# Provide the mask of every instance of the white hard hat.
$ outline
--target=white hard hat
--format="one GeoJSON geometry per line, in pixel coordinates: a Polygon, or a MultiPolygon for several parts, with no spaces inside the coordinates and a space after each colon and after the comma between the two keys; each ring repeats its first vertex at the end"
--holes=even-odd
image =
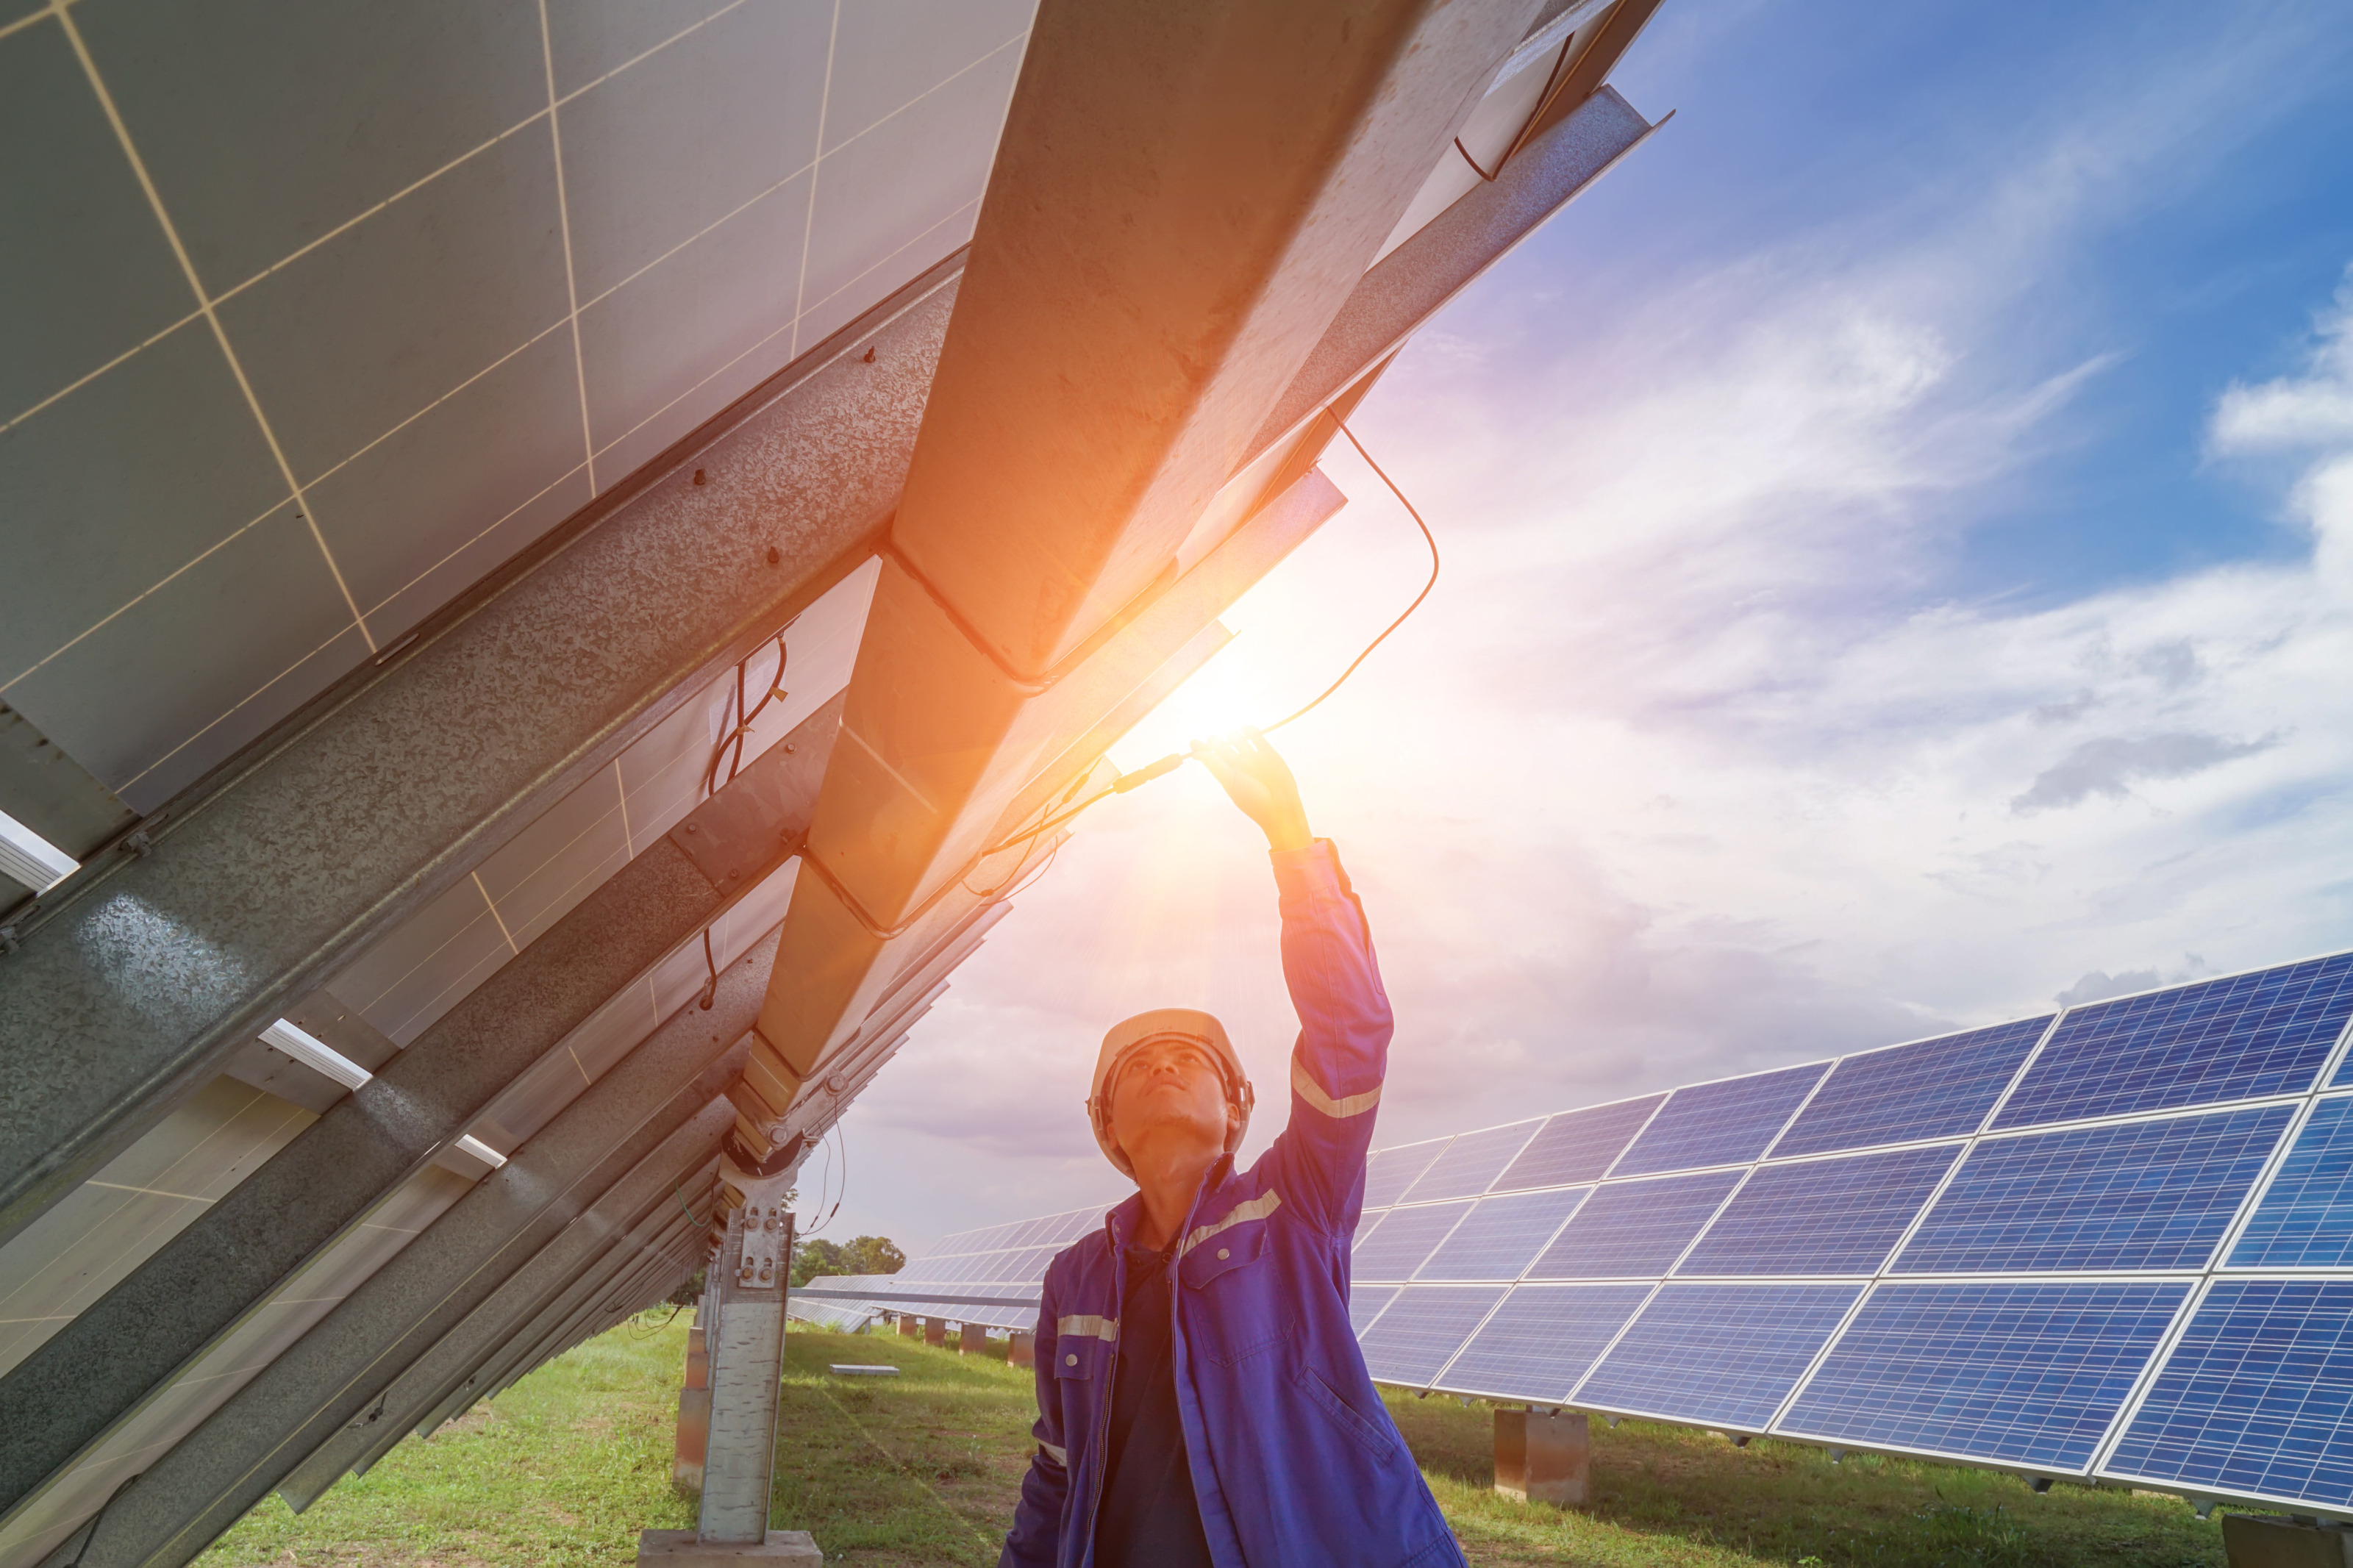
{"type": "Polygon", "coordinates": [[[1240,1059],[1219,1020],[1208,1013],[1193,1009],[1166,1008],[1140,1013],[1115,1025],[1104,1037],[1095,1068],[1087,1104],[1092,1127],[1101,1150],[1121,1173],[1134,1177],[1133,1166],[1119,1147],[1111,1128],[1111,1109],[1104,1093],[1119,1064],[1134,1049],[1152,1042],[1175,1037],[1208,1047],[1219,1068],[1229,1100],[1240,1112],[1226,1141],[1225,1152],[1233,1153],[1241,1142],[1254,1102],[1254,1093],[1240,1059]]]}

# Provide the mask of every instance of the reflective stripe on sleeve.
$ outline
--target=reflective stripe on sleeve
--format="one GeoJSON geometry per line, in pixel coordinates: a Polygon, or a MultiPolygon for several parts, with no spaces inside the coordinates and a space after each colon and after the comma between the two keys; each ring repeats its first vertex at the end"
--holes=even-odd
{"type": "Polygon", "coordinates": [[[1108,1342],[1115,1342],[1118,1335],[1118,1319],[1088,1314],[1060,1317],[1057,1322],[1057,1336],[1095,1337],[1108,1342]]]}
{"type": "Polygon", "coordinates": [[[1063,1447],[1040,1440],[1039,1444],[1039,1448],[1044,1455],[1064,1468],[1068,1468],[1067,1452],[1063,1447]]]}
{"type": "Polygon", "coordinates": [[[1295,1056],[1293,1060],[1291,1081],[1293,1091],[1311,1107],[1329,1118],[1345,1119],[1375,1109],[1382,1096],[1379,1085],[1365,1093],[1336,1099],[1325,1092],[1295,1056]]]}
{"type": "Polygon", "coordinates": [[[1187,1237],[1179,1257],[1233,1226],[1249,1221],[1265,1218],[1281,1206],[1282,1201],[1278,1192],[1269,1190],[1259,1197],[1239,1204],[1219,1221],[1198,1227],[1187,1237]]]}

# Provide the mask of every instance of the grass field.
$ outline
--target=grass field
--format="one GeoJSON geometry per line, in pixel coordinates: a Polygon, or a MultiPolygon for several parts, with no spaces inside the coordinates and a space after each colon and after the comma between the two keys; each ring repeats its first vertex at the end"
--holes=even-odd
{"type": "MultiPolygon", "coordinates": [[[[1623,1568],[1742,1568],[1751,1564],[1943,1568],[2161,1568],[2223,1563],[2219,1530],[2179,1500],[2062,1486],[2039,1497],[2020,1481],[1988,1473],[1855,1457],[1834,1468],[1820,1450],[1761,1441],[1741,1450],[1705,1434],[1631,1422],[1593,1433],[1594,1506],[1575,1513],[1514,1503],[1493,1493],[1489,1415],[1450,1400],[1395,1398],[1391,1407],[1472,1563],[1483,1567],[1576,1563],[1623,1568]]],[[[407,1441],[366,1476],[345,1481],[299,1519],[274,1498],[237,1524],[202,1561],[209,1568],[252,1564],[496,1568],[632,1563],[638,1529],[691,1525],[693,1506],[670,1490],[675,1397],[683,1360],[685,1317],[665,1326],[655,1314],[583,1346],[427,1442],[407,1441]]],[[[774,1524],[811,1531],[830,1559],[868,1565],[993,1564],[1030,1448],[1030,1378],[996,1356],[965,1357],[897,1338],[794,1332],[787,1344],[774,1524]],[[827,1363],[886,1361],[903,1369],[896,1380],[853,1381],[827,1375],[827,1363]]]]}

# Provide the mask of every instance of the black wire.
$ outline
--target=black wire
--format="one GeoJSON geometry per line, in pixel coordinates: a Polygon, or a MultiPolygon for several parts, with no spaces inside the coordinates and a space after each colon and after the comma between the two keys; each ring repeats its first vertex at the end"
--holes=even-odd
{"type": "Polygon", "coordinates": [[[735,666],[735,688],[732,704],[739,718],[735,725],[717,742],[702,784],[706,797],[714,792],[719,784],[718,772],[720,759],[733,746],[733,755],[728,765],[727,781],[732,783],[742,764],[744,742],[751,727],[773,700],[788,699],[790,693],[780,686],[786,669],[788,656],[785,632],[779,632],[775,639],[778,661],[776,670],[760,701],[744,713],[744,679],[751,654],[735,666]]]}
{"type": "Polygon", "coordinates": [[[702,934],[709,979],[699,998],[699,1008],[707,1012],[712,1008],[719,978],[713,953],[710,928],[706,925],[702,934]]]}
{"type": "Polygon", "coordinates": [[[125,1479],[109,1496],[91,1518],[81,1543],[73,1557],[64,1568],[78,1568],[96,1539],[98,1529],[103,1519],[114,1504],[144,1473],[141,1472],[125,1479]]]}
{"type": "Polygon", "coordinates": [[[1484,182],[1492,184],[1498,179],[1504,166],[1523,147],[1565,83],[1564,70],[1577,36],[1573,27],[1566,37],[1535,107],[1497,163],[1495,172],[1490,173],[1479,164],[1457,136],[1452,143],[1463,159],[1484,182]]]}
{"type": "MultiPolygon", "coordinates": [[[[1430,551],[1432,566],[1430,577],[1415,598],[1351,662],[1331,684],[1304,705],[1259,731],[1263,735],[1283,728],[1321,705],[1349,679],[1365,660],[1419,608],[1435,588],[1442,567],[1439,548],[1430,526],[1396,482],[1369,454],[1343,419],[1335,418],[1337,427],[1416,522],[1430,551]]],[[[981,858],[1042,835],[1069,822],[1113,794],[1124,793],[1151,780],[1138,774],[1160,775],[1151,770],[1172,771],[1185,760],[1180,753],[1115,780],[1112,784],[1035,826],[1005,838],[981,852],[981,858]]]]}

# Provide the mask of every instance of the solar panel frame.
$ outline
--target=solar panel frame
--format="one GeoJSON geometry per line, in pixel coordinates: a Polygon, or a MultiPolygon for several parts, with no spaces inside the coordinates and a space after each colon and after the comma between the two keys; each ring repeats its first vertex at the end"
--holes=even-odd
{"type": "Polygon", "coordinates": [[[1420,1265],[1412,1278],[1425,1281],[1494,1282],[1518,1280],[1593,1191],[1589,1186],[1492,1195],[1477,1200],[1470,1212],[1420,1265]],[[1493,1259],[1492,1267],[1472,1267],[1493,1259]]]}
{"type": "Polygon", "coordinates": [[[1574,1389],[1569,1402],[1585,1408],[1743,1432],[1764,1433],[1868,1288],[1862,1281],[1671,1281],[1665,1282],[1574,1389]],[[1743,1308],[1796,1314],[1799,1320],[1765,1334],[1743,1321],[1743,1308]]]}
{"type": "Polygon", "coordinates": [[[1545,1123],[1544,1117],[1459,1134],[1398,1200],[1401,1205],[1482,1195],[1545,1123]]]}
{"type": "Polygon", "coordinates": [[[2063,1476],[2087,1476],[2195,1292],[2196,1279],[2177,1276],[1880,1280],[1858,1306],[1775,1420],[1776,1436],[2063,1476]],[[1884,1369],[1906,1356],[1915,1364],[1932,1358],[1946,1375],[1915,1380],[1922,1393],[1908,1429],[1900,1413],[1884,1413],[1873,1420],[1841,1416],[1835,1405],[1844,1393],[1851,1406],[1912,1385],[1884,1369]],[[2035,1330],[2036,1314],[2075,1320],[2098,1313],[2137,1319],[2138,1343],[2105,1327],[2075,1336],[2035,1330]],[[1989,1338],[1998,1333],[2006,1343],[1993,1354],[1970,1341],[1971,1323],[1955,1317],[1974,1318],[1989,1338]],[[2081,1372],[2094,1352],[2115,1347],[2114,1358],[2086,1383],[2081,1372]],[[2028,1436],[2029,1441],[1968,1440],[1957,1435],[1998,1432],[2028,1436]],[[1866,1380],[1842,1366],[1877,1356],[1881,1367],[1866,1380]],[[2081,1411],[2062,1426],[2055,1405],[2081,1411]],[[2070,1359],[2069,1344],[2081,1343],[2084,1352],[2070,1359]]]}
{"type": "Polygon", "coordinates": [[[1534,1280],[1658,1279],[1668,1273],[1736,1190],[1747,1173],[1735,1170],[1690,1173],[1599,1185],[1526,1270],[1524,1278],[1534,1280]],[[1620,1211],[1646,1211],[1661,1215],[1651,1238],[1639,1246],[1604,1244],[1598,1233],[1619,1223],[1620,1211]]]}
{"type": "Polygon", "coordinates": [[[1664,1173],[1752,1163],[1762,1157],[1824,1082],[1834,1062],[1824,1060],[1677,1088],[1610,1169],[1611,1177],[1664,1173]]]}
{"type": "Polygon", "coordinates": [[[2288,1138],[2221,1254],[2225,1268],[2266,1270],[2353,1268],[2353,1096],[2325,1094],[2316,1099],[2288,1138]]]}
{"type": "Polygon", "coordinates": [[[1877,1274],[1910,1234],[1958,1163],[1966,1145],[1953,1142],[1847,1152],[1807,1161],[1761,1165],[1746,1180],[1674,1267],[1674,1276],[1869,1276],[1877,1274]]]}
{"type": "Polygon", "coordinates": [[[1502,1300],[1440,1373],[1433,1386],[1459,1394],[1560,1405],[1658,1289],[1651,1282],[1548,1282],[1519,1284],[1502,1300]],[[1542,1324],[1549,1313],[1554,1337],[1551,1343],[1523,1352],[1530,1319],[1542,1324]],[[1558,1363],[1558,1371],[1539,1371],[1537,1365],[1508,1366],[1514,1361],[1528,1363],[1558,1363]],[[1482,1353],[1482,1343],[1492,1336],[1498,1342],[1482,1353]],[[1592,1347],[1581,1355],[1579,1336],[1592,1347]],[[1572,1316],[1584,1318],[1584,1322],[1562,1323],[1572,1316]]]}
{"type": "Polygon", "coordinates": [[[1453,1141],[1453,1134],[1369,1152],[1364,1194],[1360,1207],[1367,1209],[1393,1207],[1453,1141]],[[1417,1164],[1411,1156],[1426,1152],[1417,1164]]]}
{"type": "MultiPolygon", "coordinates": [[[[2096,1472],[2103,1478],[2205,1497],[2289,1505],[2300,1511],[2353,1515],[2353,1279],[2343,1276],[2242,1276],[2212,1279],[2186,1315],[2186,1322],[2123,1417],[2096,1472]],[[2246,1378],[2250,1344],[2283,1308],[2308,1317],[2325,1310],[2336,1329],[2327,1352],[2316,1352],[2309,1338],[2294,1362],[2292,1377],[2246,1378]],[[2243,1413],[2250,1426],[2258,1415],[2272,1431],[2267,1445],[2232,1445],[2214,1462],[2194,1468],[2185,1462],[2154,1463],[2160,1444],[2183,1456],[2196,1452],[2201,1434],[2243,1413]],[[2294,1472],[2298,1456],[2330,1478],[2327,1486],[2278,1484],[2294,1472]],[[2296,1397],[2273,1405],[2263,1399],[2263,1385],[2282,1383],[2297,1391],[2296,1397]],[[2326,1429],[2300,1422],[2314,1408],[2337,1415],[2326,1429]],[[2208,1350],[2228,1337],[2241,1347],[2236,1361],[2208,1350]],[[2261,1465],[2234,1464],[2250,1447],[2268,1458],[2261,1465]],[[2179,1417],[2186,1405],[2205,1419],[2184,1425],[2179,1417]]],[[[2290,1331],[2274,1360],[2285,1363],[2301,1338],[2290,1331]]]]}
{"type": "Polygon", "coordinates": [[[2118,1122],[2034,1130],[2022,1135],[1978,1139],[1887,1271],[1894,1276],[2031,1272],[2196,1272],[2210,1267],[2295,1119],[2294,1107],[2274,1103],[2206,1109],[2118,1122]],[[2151,1169],[2181,1173],[2194,1154],[2199,1159],[2191,1179],[2147,1181],[2151,1169]],[[2189,1202],[2201,1189],[2211,1194],[2201,1205],[2189,1202]],[[2121,1201],[2102,1207],[2112,1193],[2121,1201]]]}
{"type": "Polygon", "coordinates": [[[1428,1388],[1476,1332],[1510,1289],[1504,1285],[1406,1285],[1359,1339],[1367,1368],[1374,1380],[1408,1387],[1428,1388]]]}
{"type": "Polygon", "coordinates": [[[2108,999],[2067,1009],[1989,1125],[1996,1130],[2312,1092],[2353,1022],[2353,952],[2108,999]],[[2264,1016],[2255,1031],[2277,1037],[2268,1041],[2251,1041],[2231,1055],[2203,1049],[2219,1030],[2235,1029],[2258,1010],[2264,1016]]]}
{"type": "Polygon", "coordinates": [[[1400,1283],[1408,1281],[1473,1206],[1473,1200],[1457,1200],[1447,1203],[1390,1209],[1378,1226],[1355,1242],[1352,1251],[1352,1276],[1374,1282],[1400,1283]]]}
{"type": "Polygon", "coordinates": [[[1645,1127],[1669,1096],[1662,1092],[1560,1112],[1549,1118],[1489,1188],[1492,1193],[1501,1193],[1586,1184],[1600,1180],[1645,1127]]]}
{"type": "Polygon", "coordinates": [[[1805,1107],[1789,1122],[1767,1153],[1773,1159],[1845,1152],[1966,1135],[1978,1131],[2058,1018],[2054,1012],[2033,1017],[1890,1046],[1840,1058],[1805,1107]],[[1916,1108],[1924,1079],[1942,1108],[1936,1117],[1923,1118],[1916,1108]],[[1976,1063],[1976,1070],[1957,1077],[1956,1063],[1976,1063]]]}

